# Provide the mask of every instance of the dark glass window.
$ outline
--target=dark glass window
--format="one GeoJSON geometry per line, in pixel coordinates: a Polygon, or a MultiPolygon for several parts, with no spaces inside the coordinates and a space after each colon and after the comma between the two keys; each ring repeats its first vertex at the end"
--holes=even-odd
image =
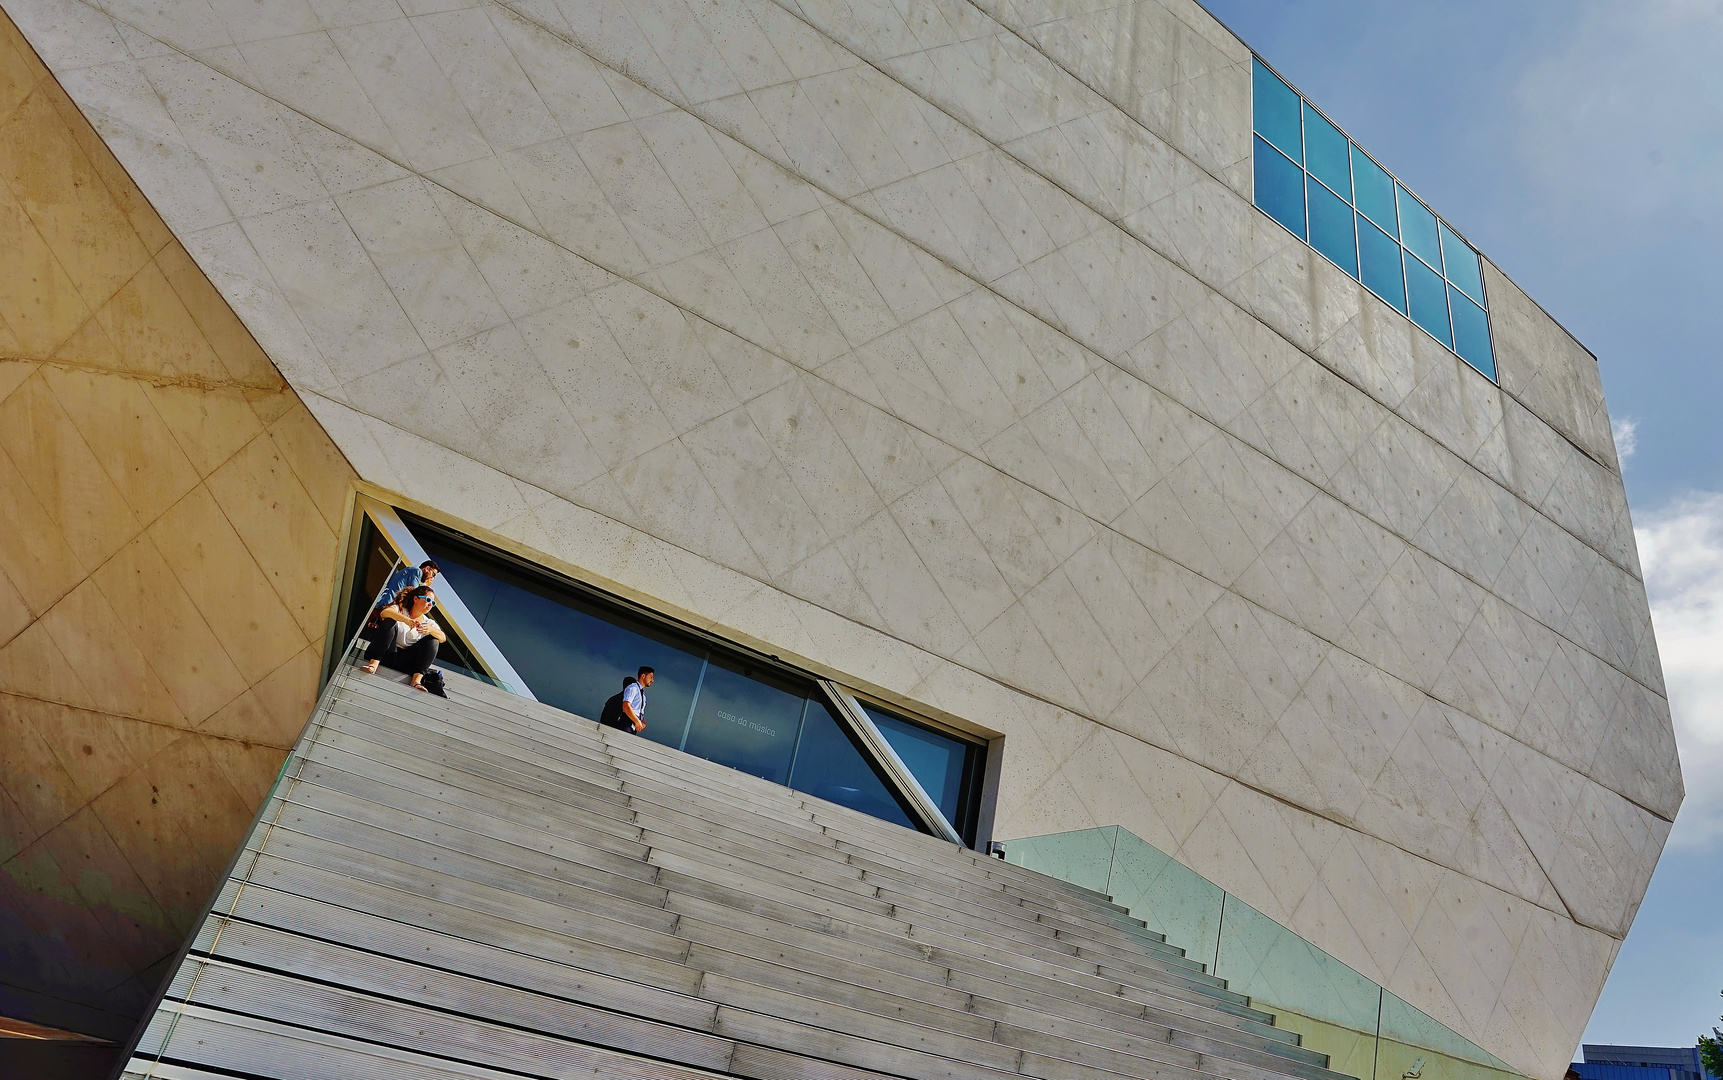
{"type": "MultiPolygon", "coordinates": [[[[839,722],[825,702],[810,699],[790,775],[790,786],[813,796],[861,810],[883,819],[914,828],[913,818],[898,795],[875,773],[845,725],[839,722]]],[[[973,837],[966,837],[966,842],[973,843],[973,837]]]]}
{"type": "Polygon", "coordinates": [[[1259,61],[1253,65],[1253,111],[1255,132],[1277,147],[1296,163],[1302,165],[1303,157],[1300,116],[1302,98],[1259,61]]]}
{"type": "Polygon", "coordinates": [[[1419,326],[1444,345],[1452,348],[1447,303],[1447,287],[1439,276],[1415,257],[1406,257],[1405,266],[1410,318],[1419,326]]]}
{"type": "Polygon", "coordinates": [[[1312,176],[1307,183],[1310,233],[1309,241],[1314,248],[1356,278],[1358,273],[1353,210],[1312,176]]]}
{"type": "Polygon", "coordinates": [[[1480,306],[1484,303],[1484,299],[1479,260],[1475,252],[1443,223],[1438,226],[1447,279],[1480,306]]]}
{"type": "Polygon", "coordinates": [[[1303,110],[1306,148],[1306,169],[1343,199],[1350,202],[1352,198],[1352,185],[1349,155],[1350,143],[1346,136],[1306,103],[1303,110]]]}
{"type": "Polygon", "coordinates": [[[810,687],[795,687],[771,673],[714,658],[706,667],[683,748],[690,753],[781,784],[787,783],[810,687]]]}
{"type": "MultiPolygon", "coordinates": [[[[919,828],[905,801],[831,708],[824,691],[812,678],[670,625],[417,518],[408,525],[443,571],[443,586],[459,595],[491,640],[539,700],[578,715],[597,719],[604,704],[642,664],[655,668],[655,683],[646,691],[646,738],[908,827],[919,828]]],[[[978,784],[964,783],[955,805],[939,804],[962,834],[961,820],[972,822],[965,841],[972,843],[979,796],[978,784]]],[[[363,619],[364,595],[355,595],[353,619],[363,619]]],[[[380,570],[367,566],[367,578],[387,571],[386,560],[380,570]]]]}
{"type": "Polygon", "coordinates": [[[1304,172],[1298,166],[1258,137],[1256,141],[1255,168],[1256,205],[1300,238],[1305,238],[1304,172]]]}
{"type": "Polygon", "coordinates": [[[1457,354],[1482,373],[1494,379],[1495,370],[1487,317],[1483,309],[1450,285],[1450,298],[1454,336],[1454,348],[1457,354]]]}
{"type": "Polygon", "coordinates": [[[1389,236],[1361,215],[1358,219],[1358,240],[1360,264],[1360,279],[1367,287],[1404,314],[1407,309],[1402,266],[1402,248],[1389,236]]]}
{"type": "Polygon", "coordinates": [[[672,746],[681,745],[705,656],[698,644],[679,642],[641,621],[626,619],[548,584],[441,542],[434,534],[419,537],[470,611],[539,700],[589,719],[599,717],[604,702],[644,665],[656,668],[655,683],[647,692],[646,738],[672,746]]]}
{"type": "Polygon", "coordinates": [[[924,790],[967,843],[973,843],[975,823],[971,808],[975,801],[971,794],[980,782],[979,770],[984,749],[977,744],[923,726],[870,703],[862,702],[862,707],[924,790]]]}
{"type": "Polygon", "coordinates": [[[1354,145],[1351,149],[1356,207],[1390,237],[1399,237],[1395,204],[1395,186],[1391,177],[1372,160],[1354,145]]]}

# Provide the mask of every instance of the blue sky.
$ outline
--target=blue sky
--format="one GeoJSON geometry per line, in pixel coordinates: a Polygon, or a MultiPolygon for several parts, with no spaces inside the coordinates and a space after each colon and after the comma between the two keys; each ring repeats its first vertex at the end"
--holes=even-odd
{"type": "Polygon", "coordinates": [[[1653,882],[1585,1034],[1585,1041],[1689,1046],[1723,1008],[1723,665],[1723,310],[1723,212],[1723,0],[1445,0],[1441,5],[1330,0],[1205,0],[1207,7],[1533,296],[1597,356],[1615,422],[1689,793],[1653,882]]]}

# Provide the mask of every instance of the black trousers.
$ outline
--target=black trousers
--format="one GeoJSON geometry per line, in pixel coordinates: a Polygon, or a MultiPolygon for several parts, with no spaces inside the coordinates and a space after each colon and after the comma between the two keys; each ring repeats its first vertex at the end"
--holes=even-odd
{"type": "Polygon", "coordinates": [[[366,659],[378,661],[383,666],[406,674],[423,676],[435,660],[439,643],[434,637],[426,636],[411,645],[401,648],[395,647],[399,624],[391,620],[385,620],[381,631],[377,632],[377,639],[371,642],[366,653],[366,659]]]}

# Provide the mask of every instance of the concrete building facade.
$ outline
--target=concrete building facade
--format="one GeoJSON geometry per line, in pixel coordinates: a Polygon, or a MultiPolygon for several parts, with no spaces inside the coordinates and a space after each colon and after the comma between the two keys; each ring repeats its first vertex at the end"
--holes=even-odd
{"type": "Polygon", "coordinates": [[[7,728],[3,894],[9,910],[4,1012],[116,1038],[137,1017],[308,711],[329,646],[357,494],[407,510],[608,593],[992,741],[992,839],[1120,825],[1529,1076],[1561,1075],[1632,919],[1682,796],[1679,766],[1596,360],[1486,259],[1481,267],[1498,380],[1489,380],[1253,205],[1251,51],[1194,3],[823,2],[9,0],[0,227],[21,258],[6,269],[0,431],[8,521],[0,673],[7,728]]]}

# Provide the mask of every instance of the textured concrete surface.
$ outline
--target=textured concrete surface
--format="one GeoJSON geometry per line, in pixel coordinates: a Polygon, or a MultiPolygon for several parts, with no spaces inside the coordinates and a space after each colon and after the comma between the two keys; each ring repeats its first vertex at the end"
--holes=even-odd
{"type": "Polygon", "coordinates": [[[998,828],[1004,836],[1123,824],[1527,1073],[1560,1074],[1643,892],[1682,792],[1657,656],[1595,369],[1551,319],[1489,269],[1502,388],[1489,383],[1249,205],[1249,51],[1188,2],[1089,7],[768,0],[249,4],[235,0],[4,0],[62,84],[364,478],[574,574],[1007,739],[998,828]]]}
{"type": "Polygon", "coordinates": [[[0,807],[0,1013],[123,1041],[196,918],[302,724],[316,692],[332,570],[352,470],[8,20],[0,18],[0,359],[0,807]]]}

